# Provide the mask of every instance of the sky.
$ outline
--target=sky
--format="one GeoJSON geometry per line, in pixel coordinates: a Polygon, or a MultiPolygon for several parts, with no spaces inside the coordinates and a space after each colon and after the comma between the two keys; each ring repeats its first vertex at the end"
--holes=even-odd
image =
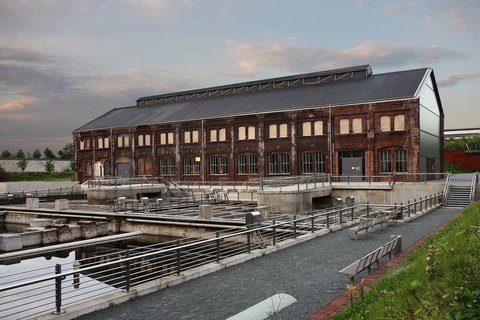
{"type": "Polygon", "coordinates": [[[256,0],[70,0],[0,0],[0,149],[14,152],[20,148],[27,152],[48,147],[56,152],[72,140],[72,131],[115,107],[133,106],[139,97],[184,90],[367,64],[371,65],[374,74],[432,66],[438,84],[445,115],[445,128],[480,128],[480,0],[433,1],[303,0],[290,1],[256,0]]]}

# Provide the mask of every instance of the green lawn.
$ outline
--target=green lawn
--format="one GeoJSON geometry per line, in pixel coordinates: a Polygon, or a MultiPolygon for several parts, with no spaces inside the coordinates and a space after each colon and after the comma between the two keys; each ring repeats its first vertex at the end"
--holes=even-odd
{"type": "Polygon", "coordinates": [[[72,172],[65,171],[63,172],[55,172],[51,173],[43,172],[5,172],[5,182],[22,181],[43,181],[66,180],[72,180],[73,175],[72,172]]]}
{"type": "MultiPolygon", "coordinates": [[[[332,319],[337,320],[342,319],[480,319],[480,202],[476,202],[467,208],[461,216],[453,221],[445,228],[430,238],[411,255],[404,264],[389,271],[366,293],[360,294],[357,299],[350,295],[354,305],[332,319]]],[[[358,283],[357,287],[348,286],[349,292],[362,292],[362,285],[358,283]]]]}

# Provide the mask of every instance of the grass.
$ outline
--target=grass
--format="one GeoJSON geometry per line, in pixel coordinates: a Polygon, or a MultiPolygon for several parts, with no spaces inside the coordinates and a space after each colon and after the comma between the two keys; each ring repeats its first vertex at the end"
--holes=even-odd
{"type": "Polygon", "coordinates": [[[480,319],[480,202],[476,202],[467,208],[462,215],[450,223],[446,227],[430,238],[411,255],[404,264],[387,272],[366,294],[361,283],[357,288],[351,286],[347,287],[351,294],[351,306],[333,318],[334,320],[347,319],[444,319],[448,320],[473,319],[480,319]],[[353,297],[355,292],[360,292],[358,299],[353,297]]]}
{"type": "Polygon", "coordinates": [[[43,172],[5,172],[5,182],[24,181],[49,181],[68,180],[72,180],[72,172],[68,171],[64,171],[60,172],[55,172],[51,173],[43,172]]]}

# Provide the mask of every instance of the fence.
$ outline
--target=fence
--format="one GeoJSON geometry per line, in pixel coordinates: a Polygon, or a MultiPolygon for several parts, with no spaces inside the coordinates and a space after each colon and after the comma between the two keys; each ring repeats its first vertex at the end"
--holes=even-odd
{"type": "Polygon", "coordinates": [[[84,198],[86,195],[85,191],[82,190],[77,186],[66,187],[62,188],[57,188],[38,190],[27,190],[18,192],[0,193],[0,204],[16,204],[25,203],[25,198],[31,198],[31,197],[44,199],[51,200],[61,198],[84,198]]]}
{"type": "Polygon", "coordinates": [[[405,204],[383,205],[365,204],[319,211],[287,221],[272,221],[237,232],[227,231],[206,234],[200,239],[184,239],[87,258],[63,265],[57,264],[54,269],[50,268],[37,269],[24,272],[0,276],[1,288],[0,318],[25,318],[48,312],[60,313],[67,307],[114,292],[127,291],[142,283],[169,276],[179,276],[184,271],[210,263],[219,263],[224,259],[240,254],[248,254],[254,250],[276,245],[286,240],[291,239],[350,221],[363,216],[375,216],[387,208],[394,209],[400,217],[440,205],[442,201],[442,195],[433,195],[405,204]]]}

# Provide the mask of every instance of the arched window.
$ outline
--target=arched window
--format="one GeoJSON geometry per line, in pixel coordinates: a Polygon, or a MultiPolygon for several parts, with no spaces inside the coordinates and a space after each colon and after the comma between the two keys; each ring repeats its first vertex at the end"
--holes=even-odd
{"type": "Polygon", "coordinates": [[[210,174],[215,175],[229,174],[228,173],[228,157],[225,155],[215,155],[210,157],[210,174]]]}
{"type": "Polygon", "coordinates": [[[320,152],[312,151],[308,151],[310,152],[306,152],[302,153],[301,164],[302,173],[306,174],[319,173],[324,173],[325,171],[325,161],[324,154],[320,152]]]}
{"type": "Polygon", "coordinates": [[[242,154],[238,156],[238,174],[257,174],[258,170],[257,155],[253,154],[242,154]]]}
{"type": "Polygon", "coordinates": [[[287,153],[273,153],[268,155],[269,169],[269,174],[289,174],[290,172],[290,155],[287,153]]]}

